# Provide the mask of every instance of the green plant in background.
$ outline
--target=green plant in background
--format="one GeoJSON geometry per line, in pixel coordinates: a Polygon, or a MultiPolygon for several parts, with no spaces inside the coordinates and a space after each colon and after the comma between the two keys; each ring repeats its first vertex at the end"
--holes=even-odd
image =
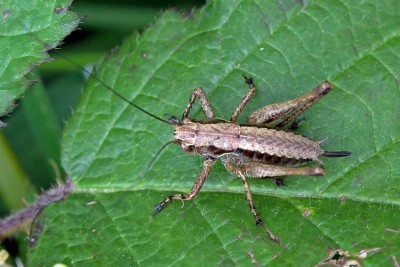
{"type": "MultiPolygon", "coordinates": [[[[327,149],[340,147],[354,152],[350,158],[326,161],[327,177],[293,177],[286,179],[287,188],[280,189],[267,180],[250,182],[256,203],[269,228],[281,237],[281,246],[274,244],[254,223],[248,212],[240,180],[226,173],[220,164],[216,166],[198,198],[185,204],[173,203],[157,217],[149,217],[154,204],[171,191],[188,191],[201,167],[202,158],[185,155],[178,147],[170,147],[156,160],[148,173],[139,178],[146,165],[165,142],[172,139],[172,129],[133,109],[93,79],[89,81],[71,118],[64,129],[62,144],[62,166],[72,178],[75,188],[68,198],[44,209],[33,225],[28,260],[32,266],[62,263],[69,265],[188,265],[251,265],[315,265],[330,257],[356,260],[366,266],[389,265],[398,260],[400,248],[397,219],[400,196],[399,182],[400,172],[396,166],[399,156],[400,124],[396,123],[399,113],[399,48],[398,1],[377,2],[297,1],[258,2],[238,1],[211,1],[203,8],[185,16],[168,10],[143,33],[126,39],[120,47],[105,58],[95,75],[124,95],[156,114],[181,114],[193,87],[202,86],[213,104],[218,117],[225,118],[230,115],[240,99],[246,92],[241,75],[245,73],[253,77],[258,89],[257,94],[245,110],[243,118],[253,110],[267,104],[293,98],[325,80],[332,82],[335,89],[306,113],[306,121],[301,124],[299,132],[316,140],[330,137],[324,144],[327,149]]],[[[201,112],[191,114],[200,119],[201,112]]]]}

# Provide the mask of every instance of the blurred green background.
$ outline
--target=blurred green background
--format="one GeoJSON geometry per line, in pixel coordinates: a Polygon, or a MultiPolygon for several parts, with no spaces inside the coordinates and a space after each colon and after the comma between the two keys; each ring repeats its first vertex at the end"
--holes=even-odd
{"type": "MultiPolygon", "coordinates": [[[[85,82],[85,75],[82,70],[53,53],[49,55],[56,60],[43,64],[26,77],[31,80],[38,80],[36,84],[29,88],[22,98],[18,100],[16,110],[1,119],[9,125],[0,130],[0,216],[4,217],[26,205],[24,201],[30,203],[35,200],[35,195],[55,184],[57,179],[64,179],[65,174],[60,163],[60,149],[63,126],[71,114],[85,82]]],[[[165,1],[161,0],[141,1],[117,0],[113,1],[73,1],[71,10],[84,18],[78,29],[65,39],[59,50],[61,53],[84,67],[90,67],[99,62],[108,53],[122,42],[125,36],[132,34],[139,34],[158,17],[163,10],[173,8],[182,13],[190,13],[193,8],[201,7],[205,2],[200,0],[185,0],[165,1]]],[[[7,250],[13,254],[22,254],[18,249],[18,243],[8,239],[6,243],[7,250]]],[[[25,234],[20,234],[18,240],[24,242],[25,234]]]]}

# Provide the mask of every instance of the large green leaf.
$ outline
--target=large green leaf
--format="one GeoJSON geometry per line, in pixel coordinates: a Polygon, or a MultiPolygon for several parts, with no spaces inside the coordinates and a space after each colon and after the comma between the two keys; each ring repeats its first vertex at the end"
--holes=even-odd
{"type": "MultiPolygon", "coordinates": [[[[203,86],[219,117],[228,118],[247,90],[241,76],[244,72],[254,78],[258,93],[245,109],[242,120],[252,111],[264,105],[297,97],[325,80],[331,81],[336,89],[305,113],[306,119],[301,125],[298,132],[316,140],[328,139],[323,145],[326,150],[348,150],[353,152],[352,157],[324,160],[327,173],[326,177],[291,177],[286,180],[287,188],[278,188],[269,180],[250,181],[256,204],[267,225],[281,240],[280,246],[270,241],[261,228],[256,227],[245,200],[240,180],[228,174],[218,162],[200,194],[194,201],[171,203],[159,216],[150,217],[154,204],[172,192],[189,191],[202,165],[203,158],[184,154],[178,147],[168,147],[141,178],[148,164],[162,145],[173,138],[173,129],[132,108],[95,80],[91,79],[65,131],[63,143],[63,165],[76,184],[74,192],[68,199],[45,209],[34,225],[29,259],[32,266],[49,265],[59,262],[74,266],[178,265],[275,265],[310,266],[325,260],[332,249],[343,249],[353,255],[365,250],[366,259],[355,258],[367,266],[386,266],[400,256],[398,219],[400,200],[400,170],[397,166],[400,153],[399,95],[400,46],[399,1],[272,1],[212,1],[186,18],[173,11],[166,12],[139,38],[128,38],[117,51],[107,57],[96,75],[123,95],[159,117],[166,113],[180,116],[194,87],[203,86]]],[[[197,118],[204,116],[198,110],[191,115],[197,118]]]]}

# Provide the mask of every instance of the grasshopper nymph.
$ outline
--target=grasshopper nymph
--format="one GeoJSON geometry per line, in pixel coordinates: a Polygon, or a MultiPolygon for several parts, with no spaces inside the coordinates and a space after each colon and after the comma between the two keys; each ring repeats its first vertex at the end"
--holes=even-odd
{"type": "Polygon", "coordinates": [[[263,222],[253,202],[251,191],[246,177],[261,178],[276,178],[275,182],[279,186],[284,185],[281,176],[300,175],[325,176],[326,172],[319,157],[339,157],[351,155],[348,151],[333,152],[323,150],[320,146],[321,142],[315,141],[289,131],[290,127],[296,123],[295,118],[318,100],[332,90],[332,85],[328,82],[324,82],[306,94],[295,99],[266,106],[253,112],[247,119],[247,124],[238,124],[237,120],[241,112],[250,99],[254,96],[256,90],[252,78],[244,77],[246,82],[249,86],[249,90],[235,110],[229,122],[215,118],[214,112],[202,88],[195,88],[180,120],[168,114],[170,124],[174,124],[174,142],[179,145],[184,152],[201,155],[205,157],[203,168],[189,193],[185,194],[172,194],[157,204],[152,214],[154,215],[162,210],[167,203],[176,200],[189,200],[195,198],[208,177],[212,167],[217,159],[220,159],[228,172],[241,178],[246,192],[246,198],[257,225],[262,225],[263,222]],[[200,121],[189,118],[190,110],[197,97],[207,120],[200,121]],[[311,161],[319,162],[318,166],[295,167],[311,161]]]}

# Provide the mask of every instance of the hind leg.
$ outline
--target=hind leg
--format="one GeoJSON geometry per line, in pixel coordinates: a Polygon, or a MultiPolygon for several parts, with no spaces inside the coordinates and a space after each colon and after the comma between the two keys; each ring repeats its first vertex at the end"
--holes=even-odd
{"type": "Polygon", "coordinates": [[[259,125],[271,127],[285,127],[289,125],[296,117],[306,110],[313,104],[321,98],[332,90],[332,85],[328,82],[323,82],[315,88],[309,92],[304,95],[294,99],[284,102],[272,104],[264,107],[255,111],[248,117],[247,122],[252,125],[259,125]]]}

